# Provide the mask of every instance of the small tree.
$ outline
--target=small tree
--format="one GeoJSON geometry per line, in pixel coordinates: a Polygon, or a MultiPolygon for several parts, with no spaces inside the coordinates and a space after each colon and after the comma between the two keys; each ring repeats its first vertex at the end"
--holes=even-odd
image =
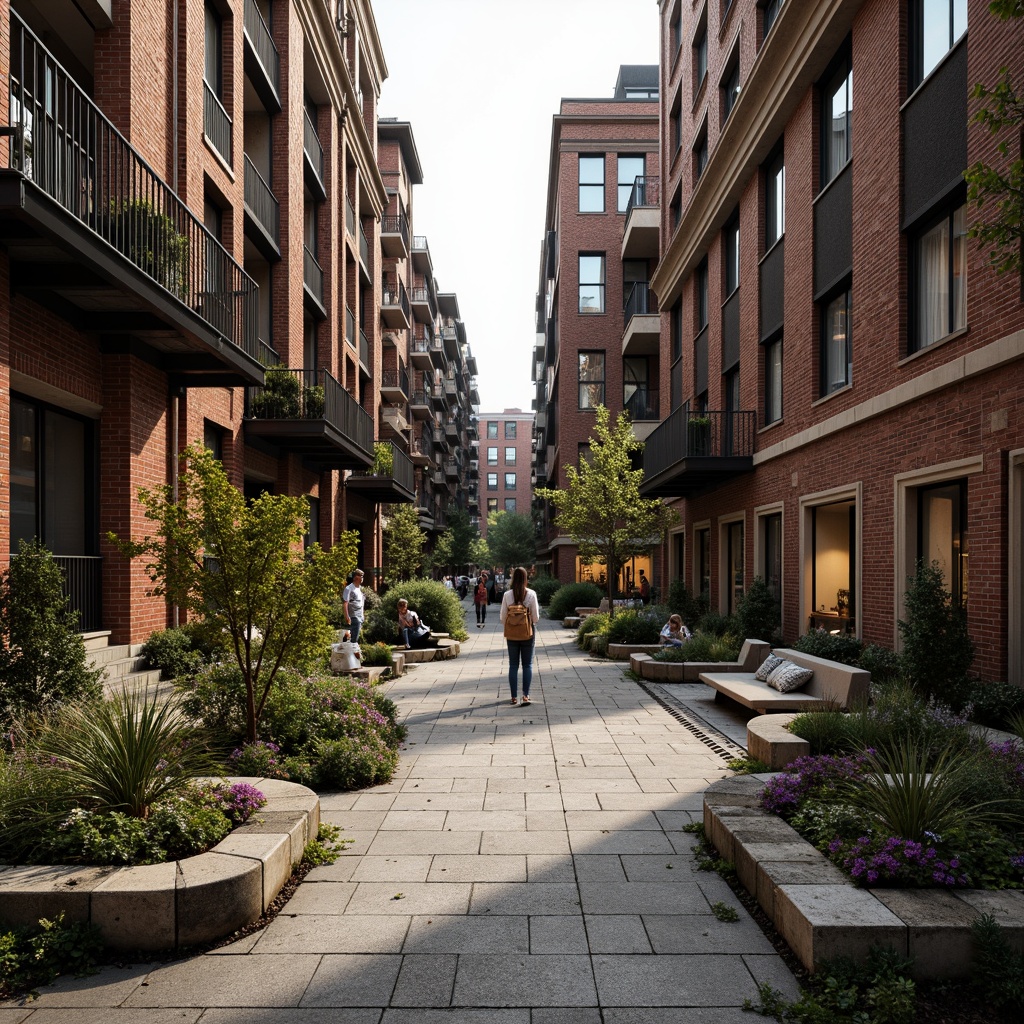
{"type": "Polygon", "coordinates": [[[678,519],[678,514],[660,501],[641,497],[640,490],[644,470],[632,468],[632,453],[642,451],[643,443],[636,438],[627,416],[620,415],[613,429],[610,425],[610,416],[606,407],[598,406],[594,433],[590,439],[590,457],[581,460],[579,468],[567,466],[568,487],[564,489],[540,489],[535,493],[556,507],[556,525],[572,537],[584,561],[604,560],[607,574],[607,591],[610,607],[614,611],[614,583],[623,564],[632,557],[646,553],[661,532],[678,519]]]}
{"type": "Polygon", "coordinates": [[[283,665],[301,664],[312,652],[326,648],[332,635],[325,616],[327,600],[337,594],[356,561],[357,534],[343,532],[333,547],[325,551],[315,543],[303,552],[302,539],[309,526],[309,506],[306,497],[264,494],[251,503],[229,481],[220,463],[202,446],[192,446],[183,450],[178,501],[168,485],[153,491],[141,489],[138,496],[148,519],[157,524],[158,536],[135,541],[110,537],[130,557],[144,557],[149,578],[156,584],[152,591],[223,631],[245,681],[247,742],[256,742],[259,721],[276,675],[283,665]]]}
{"type": "Polygon", "coordinates": [[[739,602],[737,616],[744,638],[753,638],[762,639],[770,643],[774,641],[779,630],[781,614],[778,601],[774,598],[763,578],[757,575],[739,602]]]}
{"type": "Polygon", "coordinates": [[[488,531],[487,542],[492,563],[507,567],[530,566],[536,561],[536,542],[532,516],[525,513],[495,512],[488,515],[488,531]]]}
{"type": "Polygon", "coordinates": [[[416,576],[423,564],[426,535],[419,523],[419,513],[413,504],[389,505],[386,529],[384,533],[384,548],[386,567],[386,578],[389,585],[408,580],[416,576]]]}
{"type": "Polygon", "coordinates": [[[469,512],[450,503],[447,510],[447,531],[451,537],[450,567],[455,571],[468,566],[472,560],[473,544],[479,536],[479,531],[473,524],[469,512]]]}
{"type": "Polygon", "coordinates": [[[101,688],[99,671],[88,667],[83,639],[77,631],[77,616],[70,608],[62,587],[62,572],[49,551],[37,541],[21,542],[18,554],[0,575],[0,727],[8,727],[18,714],[47,710],[65,701],[98,696],[101,688]]]}

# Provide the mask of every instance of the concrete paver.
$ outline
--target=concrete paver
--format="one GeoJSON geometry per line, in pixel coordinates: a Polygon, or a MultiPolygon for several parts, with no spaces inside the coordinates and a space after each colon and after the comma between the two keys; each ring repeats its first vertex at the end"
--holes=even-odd
{"type": "Polygon", "coordinates": [[[355,794],[323,794],[322,815],[355,841],[336,864],[313,869],[282,913],[262,932],[213,952],[174,963],[105,970],[89,979],[66,979],[41,991],[38,1002],[0,1006],[0,1024],[329,1024],[729,1024],[747,1023],[739,1007],[766,980],[792,997],[797,991],[793,976],[720,878],[694,870],[687,824],[701,818],[703,789],[727,773],[724,760],[658,702],[668,703],[729,753],[743,729],[698,687],[640,686],[623,676],[624,664],[592,660],[574,648],[571,632],[545,621],[539,629],[531,707],[508,707],[504,644],[496,620],[470,636],[457,660],[418,665],[387,686],[410,732],[394,782],[355,794]],[[720,900],[740,909],[740,922],[719,923],[709,907],[720,900]]]}

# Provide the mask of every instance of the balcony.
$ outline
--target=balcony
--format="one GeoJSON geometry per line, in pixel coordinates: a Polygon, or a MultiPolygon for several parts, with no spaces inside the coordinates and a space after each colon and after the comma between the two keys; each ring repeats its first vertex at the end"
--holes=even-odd
{"type": "Polygon", "coordinates": [[[432,481],[435,487],[446,487],[446,482],[445,475],[441,469],[434,469],[432,476],[432,481]]]}
{"type": "Polygon", "coordinates": [[[458,442],[461,431],[461,422],[455,418],[450,418],[445,421],[444,428],[446,438],[451,442],[458,442]]]}
{"type": "Polygon", "coordinates": [[[460,355],[457,322],[451,318],[447,318],[441,326],[441,336],[444,343],[446,352],[450,358],[457,359],[460,355]]]}
{"type": "Polygon", "coordinates": [[[458,397],[460,393],[459,388],[459,382],[453,377],[448,376],[444,380],[444,390],[446,395],[450,397],[458,397]]]}
{"type": "Polygon", "coordinates": [[[411,340],[409,357],[412,364],[415,368],[424,372],[430,372],[433,368],[433,363],[431,355],[431,340],[427,332],[423,331],[420,324],[420,329],[411,340]]]}
{"type": "Polygon", "coordinates": [[[434,384],[431,396],[435,407],[438,411],[443,412],[448,408],[449,401],[442,383],[439,381],[434,384]]]}
{"type": "Polygon", "coordinates": [[[657,258],[659,254],[660,220],[660,179],[656,176],[639,176],[635,180],[626,211],[621,255],[623,259],[632,258],[657,258]]]}
{"type": "Polygon", "coordinates": [[[409,398],[409,402],[410,412],[414,419],[422,421],[429,420],[432,414],[432,407],[430,401],[429,391],[425,389],[419,389],[413,391],[409,398]]]}
{"type": "Polygon", "coordinates": [[[455,459],[445,460],[444,467],[445,476],[448,478],[457,480],[461,474],[460,464],[455,459]]]}
{"type": "Polygon", "coordinates": [[[626,295],[624,307],[624,328],[622,344],[622,356],[636,356],[657,354],[660,346],[660,319],[653,294],[646,282],[634,282],[626,295]]]}
{"type": "Polygon", "coordinates": [[[254,0],[245,0],[244,17],[244,67],[245,73],[269,113],[279,113],[282,108],[280,100],[280,63],[279,54],[257,4],[254,0]]]}
{"type": "Polygon", "coordinates": [[[8,70],[11,134],[8,168],[0,169],[0,243],[9,258],[11,292],[28,295],[84,331],[103,335],[109,350],[149,349],[148,359],[171,377],[172,386],[230,386],[263,381],[263,368],[259,358],[257,286],[234,259],[133,148],[15,14],[10,15],[10,61],[8,70]]]}
{"type": "Polygon", "coordinates": [[[408,295],[402,280],[397,280],[397,289],[394,284],[387,285],[382,289],[380,314],[383,322],[387,327],[402,329],[408,329],[411,324],[410,307],[408,295]]]}
{"type": "Polygon", "coordinates": [[[384,370],[381,375],[380,395],[383,400],[398,403],[404,403],[407,399],[409,391],[408,371],[402,367],[398,369],[384,370]]]}
{"type": "Polygon", "coordinates": [[[366,468],[373,463],[373,420],[328,371],[280,368],[268,368],[264,387],[249,387],[246,392],[244,429],[247,437],[271,443],[288,452],[302,456],[317,470],[366,468]]]}
{"type": "Polygon", "coordinates": [[[374,444],[374,463],[371,471],[358,471],[349,476],[345,484],[347,490],[361,494],[378,504],[399,503],[412,503],[415,499],[415,470],[412,460],[390,440],[374,444]]]}
{"type": "Polygon", "coordinates": [[[628,382],[624,385],[624,411],[630,416],[635,436],[644,441],[656,428],[660,421],[660,395],[656,385],[652,388],[649,384],[628,382]]]}
{"type": "Polygon", "coordinates": [[[439,333],[433,336],[431,343],[431,354],[435,367],[442,370],[447,369],[448,360],[443,341],[439,333]]]}
{"type": "Polygon", "coordinates": [[[414,269],[428,279],[432,278],[433,274],[432,262],[426,236],[413,236],[411,254],[414,269]]]}
{"type": "Polygon", "coordinates": [[[427,439],[415,439],[410,446],[410,456],[414,465],[422,467],[431,465],[433,460],[432,445],[427,439]]]}
{"type": "Polygon", "coordinates": [[[281,256],[279,244],[280,237],[279,222],[280,218],[279,203],[267,183],[250,159],[248,155],[244,155],[244,209],[246,233],[267,260],[272,262],[280,260],[281,256]]]}
{"type": "Polygon", "coordinates": [[[315,200],[326,200],[327,194],[324,179],[324,163],[323,150],[319,140],[317,130],[308,112],[304,111],[303,132],[303,155],[304,179],[309,190],[315,200]]]}
{"type": "Polygon", "coordinates": [[[643,453],[644,480],[640,489],[645,497],[692,497],[706,493],[753,469],[754,440],[756,429],[756,413],[752,411],[692,413],[686,404],[675,411],[651,433],[647,439],[643,453]]]}
{"type": "Polygon", "coordinates": [[[326,319],[327,313],[324,303],[324,272],[309,247],[304,244],[303,249],[304,260],[303,267],[303,279],[305,304],[310,313],[318,320],[326,319]]]}
{"type": "Polygon", "coordinates": [[[450,451],[450,444],[443,427],[436,425],[433,429],[433,440],[435,449],[441,452],[446,452],[450,451]]]}
{"type": "Polygon", "coordinates": [[[370,376],[370,347],[369,342],[364,330],[360,329],[358,333],[359,337],[358,350],[360,369],[364,375],[370,376]]]}
{"type": "Polygon", "coordinates": [[[432,325],[437,315],[436,301],[431,288],[424,286],[417,286],[410,289],[410,299],[413,313],[422,324],[432,325]]]}
{"type": "Polygon", "coordinates": [[[371,278],[371,268],[369,242],[361,223],[358,227],[360,267],[368,283],[371,278]]]}
{"type": "Polygon", "coordinates": [[[204,93],[204,136],[230,169],[233,165],[232,152],[232,124],[231,119],[216,93],[204,79],[203,85],[204,93]]]}
{"type": "Polygon", "coordinates": [[[382,405],[380,407],[380,427],[382,435],[400,438],[404,440],[404,436],[410,425],[402,406],[396,405],[382,405]]]}
{"type": "Polygon", "coordinates": [[[381,224],[381,248],[384,256],[402,259],[409,257],[409,231],[407,219],[404,213],[397,215],[387,215],[382,217],[381,224]]]}

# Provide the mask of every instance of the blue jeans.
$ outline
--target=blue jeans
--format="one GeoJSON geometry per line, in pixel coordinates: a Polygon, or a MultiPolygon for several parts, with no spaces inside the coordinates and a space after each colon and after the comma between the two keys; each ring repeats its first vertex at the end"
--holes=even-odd
{"type": "Polygon", "coordinates": [[[532,664],[535,642],[535,636],[528,640],[506,640],[509,659],[509,671],[508,676],[512,699],[517,699],[518,693],[518,672],[521,661],[522,667],[522,691],[524,699],[529,696],[532,679],[532,664]]]}
{"type": "Polygon", "coordinates": [[[358,643],[359,636],[361,629],[363,620],[361,618],[351,617],[349,626],[351,642],[358,643]]]}
{"type": "Polygon", "coordinates": [[[419,649],[426,646],[429,634],[418,635],[415,628],[403,627],[399,629],[400,639],[400,643],[413,649],[419,649]]]}

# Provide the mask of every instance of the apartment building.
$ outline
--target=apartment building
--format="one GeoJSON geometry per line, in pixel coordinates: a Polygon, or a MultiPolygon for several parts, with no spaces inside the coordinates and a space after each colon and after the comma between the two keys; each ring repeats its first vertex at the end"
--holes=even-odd
{"type": "Polygon", "coordinates": [[[994,19],[985,3],[902,1],[661,0],[661,255],[651,283],[661,308],[662,424],[647,438],[645,492],[676,504],[682,521],[660,558],[665,578],[681,578],[723,612],[732,612],[755,574],[764,578],[781,602],[784,632],[790,639],[816,626],[896,647],[907,581],[919,559],[939,561],[953,600],[965,607],[981,676],[1024,684],[1024,405],[1024,311],[1020,274],[996,275],[986,252],[966,234],[980,213],[967,204],[963,170],[976,160],[1002,161],[986,129],[971,120],[973,83],[993,84],[1004,64],[1021,76],[1024,22],[994,19]]]}
{"type": "MultiPolygon", "coordinates": [[[[535,476],[539,486],[565,487],[565,468],[585,458],[597,406],[606,405],[615,417],[625,410],[631,417],[637,434],[644,437],[660,420],[660,317],[649,285],[658,257],[658,66],[622,65],[611,97],[591,99],[563,99],[552,123],[546,207],[537,296],[537,330],[532,369],[536,387],[535,476]]],[[[551,506],[539,502],[538,564],[565,582],[601,578],[602,566],[580,564],[576,546],[555,528],[551,506]]],[[[627,567],[620,585],[628,585],[642,567],[650,575],[650,559],[641,559],[627,567]]]]}
{"type": "Polygon", "coordinates": [[[138,641],[168,623],[168,611],[139,565],[128,563],[105,538],[145,533],[136,490],[174,481],[180,448],[204,440],[247,496],[267,492],[307,495],[311,508],[310,540],[329,545],[342,529],[360,532],[360,562],[372,573],[382,567],[381,516],[387,503],[417,500],[407,399],[400,374],[409,364],[408,335],[395,330],[387,282],[404,240],[400,203],[418,174],[414,158],[404,186],[378,159],[377,100],[387,69],[368,0],[191,0],[167,6],[115,0],[0,0],[0,55],[10,74],[0,96],[0,123],[10,127],[0,154],[0,437],[0,475],[0,558],[7,561],[21,540],[39,536],[62,564],[83,631],[109,633],[112,642],[138,641]]]}
{"type": "Polygon", "coordinates": [[[500,412],[482,412],[478,415],[481,438],[473,458],[477,460],[484,483],[483,494],[484,502],[480,526],[481,537],[487,538],[487,518],[491,513],[504,512],[531,514],[533,498],[533,443],[535,415],[516,408],[507,408],[500,412]]]}

